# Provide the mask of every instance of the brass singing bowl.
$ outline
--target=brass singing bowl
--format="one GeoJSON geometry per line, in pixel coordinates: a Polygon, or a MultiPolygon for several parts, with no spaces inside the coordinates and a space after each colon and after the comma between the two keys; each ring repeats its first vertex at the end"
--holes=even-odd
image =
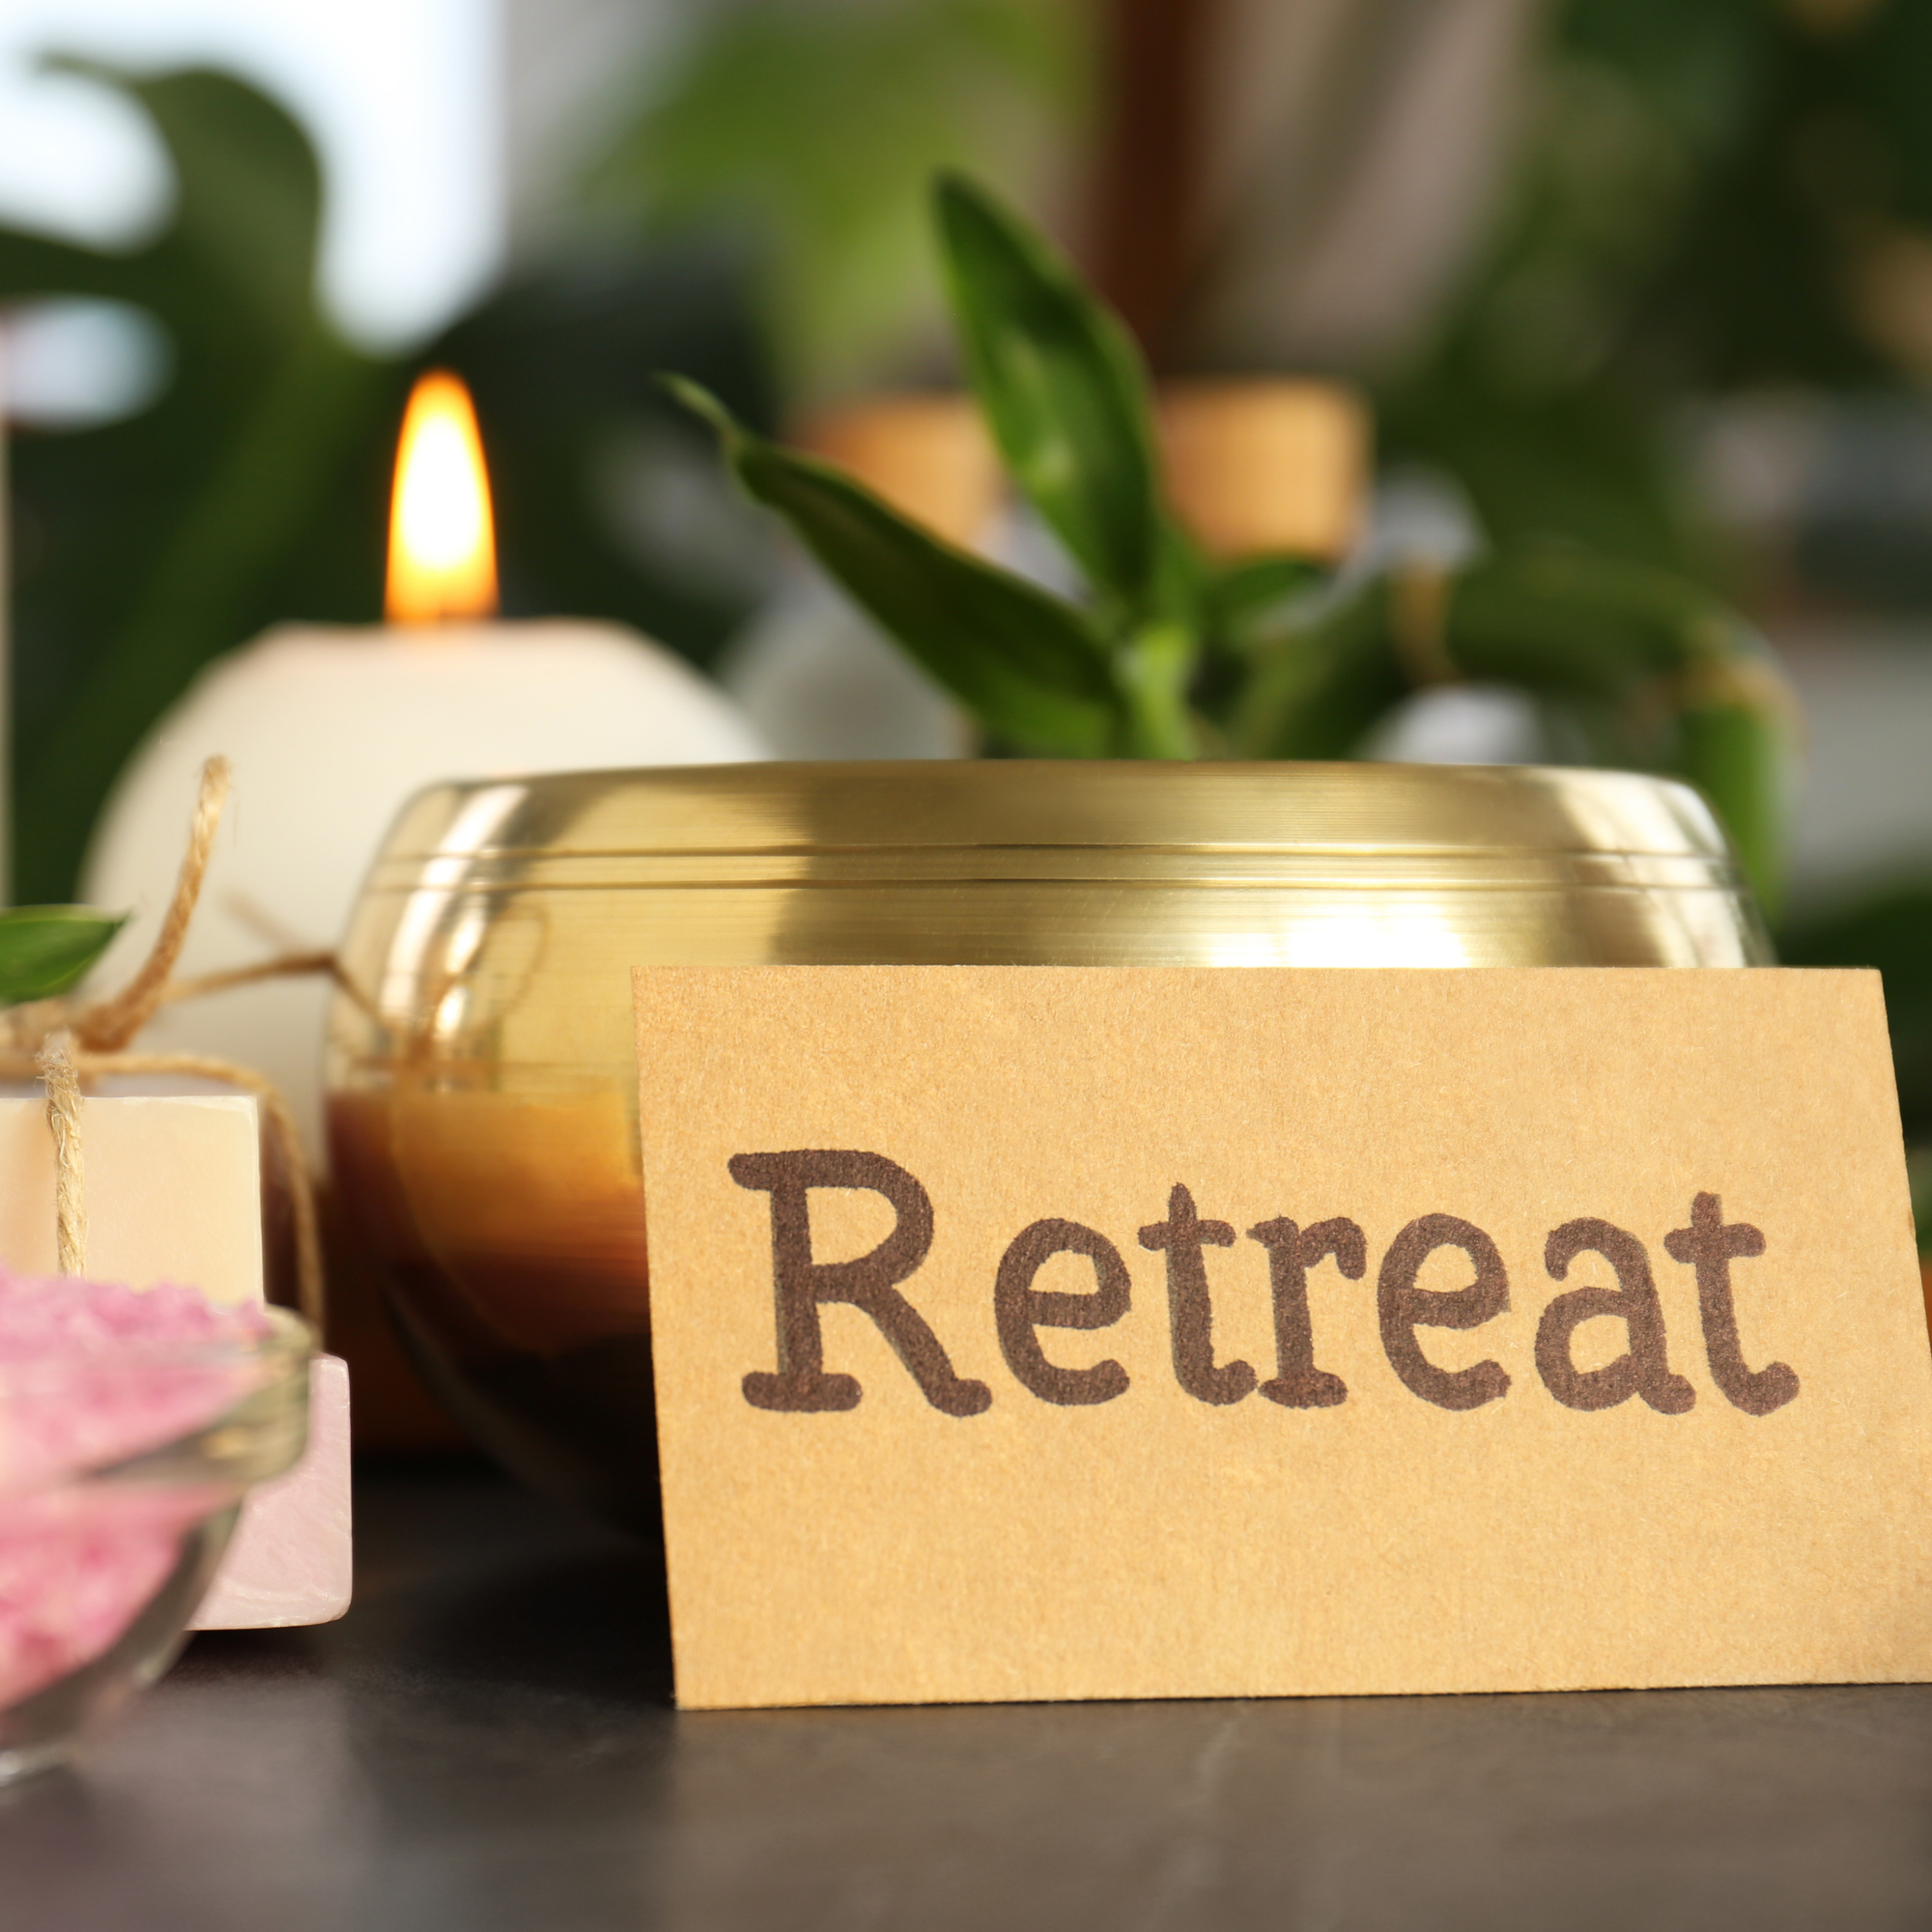
{"type": "Polygon", "coordinates": [[[1747,966],[1771,959],[1764,932],[1709,808],[1687,786],[1637,775],[1576,770],[1378,765],[935,762],[892,764],[776,764],[569,775],[436,786],[406,806],[367,881],[344,946],[345,983],[329,1026],[329,1112],[333,1177],[347,1218],[386,1284],[405,1338],[446,1403],[480,1440],[523,1473],[649,1531],[657,1515],[645,1236],[640,1193],[629,971],[638,964],[967,963],[1198,966],[1747,966]]]}

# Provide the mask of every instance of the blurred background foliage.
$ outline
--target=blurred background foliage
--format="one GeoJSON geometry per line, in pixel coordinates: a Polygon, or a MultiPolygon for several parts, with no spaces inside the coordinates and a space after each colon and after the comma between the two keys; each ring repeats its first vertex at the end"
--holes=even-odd
{"type": "MultiPolygon", "coordinates": [[[[1447,481],[1492,543],[1567,539],[1617,559],[1691,574],[1752,611],[1932,611],[1932,0],[1446,0],[1428,16],[1389,0],[663,0],[678,30],[636,74],[613,72],[548,236],[440,339],[389,357],[348,347],[318,306],[314,263],[324,185],[309,140],[275,102],[220,73],[95,77],[130,93],[156,121],[176,173],[174,213],[145,242],[119,252],[0,230],[0,304],[96,301],[146,320],[159,370],[151,396],[112,421],[14,429],[15,897],[65,896],[99,803],[128,751],[203,665],[276,619],[376,620],[392,438],[412,374],[443,362],[471,382],[493,468],[507,612],[611,615],[707,664],[766,594],[778,553],[768,526],[722,488],[706,440],[651,384],[655,369],[685,369],[762,433],[801,407],[875,386],[954,382],[921,207],[934,166],[963,166],[1045,221],[1134,325],[1158,374],[1293,369],[1349,375],[1374,397],[1384,463],[1447,481]],[[1743,428],[1747,470],[1796,423],[1808,456],[1776,513],[1753,523],[1715,508],[1705,470],[1711,444],[1743,428]],[[1392,173],[1390,128],[1423,128],[1392,173]],[[1434,182],[1470,183],[1461,203],[1430,201],[1434,182]],[[1413,204],[1421,238],[1382,214],[1413,204]]],[[[1779,938],[1787,958],[1885,967],[1909,1126],[1932,1138],[1932,888],[1896,867],[1827,912],[1802,906],[1779,938]]]]}
{"type": "Polygon", "coordinates": [[[393,375],[346,348],[317,313],[311,288],[322,184],[310,145],[284,113],[254,92],[216,74],[188,73],[134,84],[177,169],[177,213],[164,231],[129,253],[108,254],[21,233],[0,234],[0,297],[88,299],[132,308],[158,334],[165,374],[152,406],[95,428],[17,437],[11,454],[14,503],[15,890],[26,900],[66,896],[99,799],[142,733],[208,658],[301,601],[326,617],[355,613],[355,569],[368,543],[357,526],[382,503],[371,438],[395,402],[393,375]]]}
{"type": "Polygon", "coordinates": [[[1720,565],[1694,526],[1672,434],[1686,401],[1771,388],[1901,389],[1932,377],[1932,14],[1922,0],[1573,0],[1550,14],[1527,92],[1527,126],[1490,235],[1418,363],[1386,381],[1381,398],[1389,443],[1440,461],[1463,482],[1494,534],[1560,531],[1621,553],[1712,571],[1720,565]]]}
{"type": "Polygon", "coordinates": [[[921,0],[921,4],[804,6],[735,0],[712,9],[665,71],[654,75],[582,175],[585,210],[631,232],[650,236],[722,229],[742,239],[753,261],[769,341],[794,391],[818,392],[875,382],[895,363],[916,362],[939,314],[939,290],[923,220],[923,186],[938,169],[964,165],[1010,193],[1036,189],[1048,156],[1079,128],[1089,108],[1092,57],[1085,11],[1050,0],[921,0]]]}

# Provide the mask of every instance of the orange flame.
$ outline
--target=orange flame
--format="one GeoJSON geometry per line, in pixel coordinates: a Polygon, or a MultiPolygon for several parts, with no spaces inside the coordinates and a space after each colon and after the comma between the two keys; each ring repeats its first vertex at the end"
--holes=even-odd
{"type": "Polygon", "coordinates": [[[447,371],[429,371],[417,381],[408,405],[400,436],[392,499],[385,605],[389,620],[402,625],[488,616],[498,608],[493,521],[487,473],[475,415],[466,385],[447,371]]]}

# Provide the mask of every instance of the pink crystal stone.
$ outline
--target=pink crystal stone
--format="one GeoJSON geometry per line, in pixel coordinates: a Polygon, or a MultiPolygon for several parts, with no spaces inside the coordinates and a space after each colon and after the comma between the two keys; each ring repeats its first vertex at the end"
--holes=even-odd
{"type": "Polygon", "coordinates": [[[353,1585],[350,1397],[347,1364],[333,1355],[317,1355],[310,1365],[307,1448],[300,1462],[287,1474],[262,1485],[245,1498],[233,1540],[189,1628],[196,1630],[237,1630],[316,1625],[341,1617],[350,1606],[353,1585]]]}

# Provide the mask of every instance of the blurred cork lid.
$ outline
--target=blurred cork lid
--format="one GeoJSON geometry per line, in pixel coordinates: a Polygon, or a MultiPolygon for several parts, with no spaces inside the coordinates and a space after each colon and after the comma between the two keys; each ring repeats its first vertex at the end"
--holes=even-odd
{"type": "Polygon", "coordinates": [[[972,398],[955,393],[903,393],[879,396],[823,413],[803,423],[797,440],[807,450],[850,471],[894,508],[959,547],[972,549],[986,533],[1004,497],[1004,482],[996,452],[972,398]]]}
{"type": "Polygon", "coordinates": [[[1369,418],[1360,397],[1343,385],[1311,380],[1259,379],[1179,382],[1162,385],[1157,401],[1157,428],[1164,457],[1169,502],[1179,521],[1210,555],[1225,559],[1285,551],[1321,558],[1337,557],[1352,545],[1362,519],[1369,462],[1369,418]]]}
{"type": "MultiPolygon", "coordinates": [[[[1162,385],[1155,404],[1169,502],[1180,522],[1210,554],[1224,559],[1280,551],[1326,558],[1342,554],[1354,540],[1362,516],[1369,458],[1369,420],[1360,397],[1343,385],[1304,379],[1182,381],[1162,385]]],[[[974,400],[963,393],[886,394],[821,413],[800,426],[799,446],[852,472],[892,506],[961,548],[973,548],[985,536],[1005,496],[999,458],[974,400]]]]}

